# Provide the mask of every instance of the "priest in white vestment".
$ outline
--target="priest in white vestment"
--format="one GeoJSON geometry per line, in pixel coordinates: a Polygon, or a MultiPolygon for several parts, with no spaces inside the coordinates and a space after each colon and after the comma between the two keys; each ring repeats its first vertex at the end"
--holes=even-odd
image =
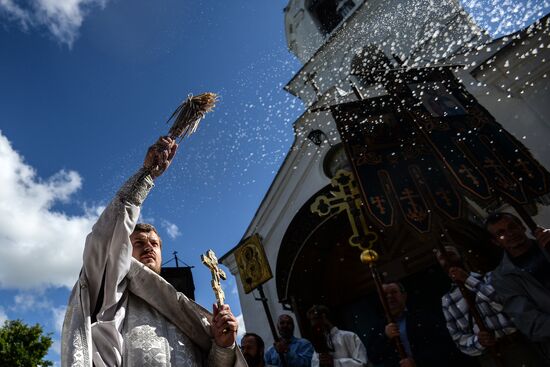
{"type": "Polygon", "coordinates": [[[173,366],[246,367],[246,363],[236,344],[237,322],[228,305],[214,306],[213,315],[176,290],[158,275],[162,261],[161,251],[162,243],[154,227],[146,225],[136,227],[141,205],[154,184],[153,180],[160,176],[170,164],[177,150],[177,145],[171,137],[161,137],[148,151],[142,168],[127,181],[101,215],[86,240],[83,258],[83,266],[78,280],[71,294],[63,326],[61,366],[89,367],[140,366],[162,367],[173,366]]]}
{"type": "Polygon", "coordinates": [[[307,315],[311,326],[315,333],[323,339],[313,343],[316,349],[313,355],[311,363],[311,367],[366,367],[368,363],[366,348],[358,335],[350,331],[340,330],[332,324],[329,318],[329,308],[323,305],[314,305],[308,310],[307,315]]]}

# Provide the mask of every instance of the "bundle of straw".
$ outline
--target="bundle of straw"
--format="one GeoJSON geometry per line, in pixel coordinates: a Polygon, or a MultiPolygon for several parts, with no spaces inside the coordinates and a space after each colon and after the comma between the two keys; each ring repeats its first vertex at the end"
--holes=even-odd
{"type": "Polygon", "coordinates": [[[204,118],[205,114],[211,111],[217,101],[218,96],[214,93],[208,93],[210,92],[195,96],[189,95],[187,99],[180,104],[168,120],[166,122],[174,121],[169,131],[169,135],[173,138],[183,138],[192,134],[197,130],[200,120],[204,118]]]}

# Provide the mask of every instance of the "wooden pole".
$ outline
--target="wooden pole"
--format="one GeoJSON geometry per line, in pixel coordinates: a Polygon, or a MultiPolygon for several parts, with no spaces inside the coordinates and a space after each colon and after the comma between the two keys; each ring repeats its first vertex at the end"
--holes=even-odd
{"type": "MultiPolygon", "coordinates": [[[[387,322],[390,323],[395,323],[395,319],[393,317],[390,313],[389,308],[385,294],[383,290],[381,279],[375,264],[374,263],[369,265],[370,270],[376,285],[378,295],[383,307],[387,322]]],[[[400,337],[399,336],[392,338],[396,349],[399,355],[400,359],[405,359],[408,357],[406,353],[400,337]]]]}
{"type": "MultiPolygon", "coordinates": [[[[378,296],[383,308],[387,323],[395,323],[395,320],[391,314],[389,308],[385,294],[382,285],[382,281],[379,273],[376,266],[376,262],[378,259],[378,254],[374,250],[369,249],[362,251],[361,257],[361,261],[369,266],[370,271],[375,284],[378,296]]],[[[393,337],[392,340],[395,346],[396,350],[399,355],[400,359],[404,359],[408,358],[402,343],[400,337],[393,337]]]]}
{"type": "MultiPolygon", "coordinates": [[[[272,317],[262,285],[260,284],[257,288],[261,298],[254,298],[257,300],[261,300],[268,322],[274,341],[277,342],[280,340],[272,317]]],[[[277,351],[283,367],[289,367],[283,353],[277,351]]]]}

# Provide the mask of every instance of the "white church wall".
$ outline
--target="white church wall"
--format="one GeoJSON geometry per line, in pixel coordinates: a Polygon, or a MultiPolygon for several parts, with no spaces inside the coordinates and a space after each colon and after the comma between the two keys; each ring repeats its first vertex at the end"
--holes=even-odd
{"type": "MultiPolygon", "coordinates": [[[[547,31],[540,30],[529,38],[524,36],[513,45],[508,45],[478,68],[469,73],[464,73],[460,75],[466,87],[503,127],[525,145],[533,155],[546,169],[550,170],[550,103],[550,62],[550,50],[549,46],[550,36],[547,31]]],[[[550,207],[539,207],[539,214],[535,217],[535,221],[546,227],[550,227],[550,207]]]]}
{"type": "Polygon", "coordinates": [[[320,32],[311,15],[306,9],[305,0],[299,0],[295,1],[290,1],[285,10],[285,29],[287,44],[290,51],[294,53],[299,60],[304,64],[312,56],[316,49],[322,45],[325,40],[325,36],[320,32]]]}
{"type": "MultiPolygon", "coordinates": [[[[286,231],[294,216],[311,197],[330,182],[323,172],[322,159],[330,147],[327,143],[318,147],[306,138],[311,130],[320,128],[328,134],[330,123],[326,114],[315,116],[305,114],[295,123],[296,139],[285,161],[244,237],[257,233],[262,237],[262,241],[274,278],[263,285],[265,295],[268,300],[269,307],[275,323],[279,314],[286,313],[293,315],[291,311],[285,311],[279,301],[276,286],[276,268],[278,251],[286,231]]],[[[261,336],[268,346],[273,342],[268,322],[261,302],[254,299],[254,295],[258,297],[258,291],[246,295],[239,280],[237,280],[241,308],[247,331],[256,333],[261,336]]],[[[238,272],[234,256],[230,255],[223,262],[238,279],[238,272]]],[[[299,337],[299,332],[297,328],[295,334],[299,337]]]]}

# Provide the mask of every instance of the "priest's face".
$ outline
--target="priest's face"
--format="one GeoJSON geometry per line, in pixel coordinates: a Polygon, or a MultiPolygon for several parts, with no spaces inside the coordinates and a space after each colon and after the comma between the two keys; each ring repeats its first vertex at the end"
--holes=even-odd
{"type": "Polygon", "coordinates": [[[397,283],[391,283],[387,284],[383,284],[383,290],[387,300],[389,310],[392,316],[397,317],[401,316],[404,311],[406,307],[406,302],[407,298],[406,293],[403,293],[400,287],[397,283]]]}
{"type": "Polygon", "coordinates": [[[492,243],[506,250],[510,256],[515,257],[523,254],[530,248],[531,244],[526,234],[526,228],[518,219],[511,216],[506,215],[495,223],[488,225],[487,229],[491,237],[492,243]]]}
{"type": "Polygon", "coordinates": [[[453,246],[445,246],[445,252],[443,255],[439,250],[436,254],[436,258],[443,269],[447,269],[451,267],[459,267],[464,268],[464,264],[458,249],[453,246]]]}
{"type": "Polygon", "coordinates": [[[241,345],[241,349],[244,357],[249,367],[257,367],[263,365],[264,356],[264,352],[262,347],[258,345],[258,343],[255,336],[246,336],[242,338],[241,345]]]}
{"type": "Polygon", "coordinates": [[[311,325],[314,330],[319,331],[324,331],[329,323],[325,313],[315,312],[310,315],[308,315],[309,320],[311,325]]]}
{"type": "Polygon", "coordinates": [[[278,330],[281,337],[285,339],[289,339],[293,336],[294,328],[294,324],[293,319],[288,315],[284,314],[279,317],[277,325],[278,330]]]}
{"type": "Polygon", "coordinates": [[[134,232],[130,237],[131,242],[133,247],[132,256],[139,261],[157,273],[160,274],[162,260],[161,249],[161,242],[159,236],[153,231],[148,232],[144,231],[142,232],[134,232]]]}

